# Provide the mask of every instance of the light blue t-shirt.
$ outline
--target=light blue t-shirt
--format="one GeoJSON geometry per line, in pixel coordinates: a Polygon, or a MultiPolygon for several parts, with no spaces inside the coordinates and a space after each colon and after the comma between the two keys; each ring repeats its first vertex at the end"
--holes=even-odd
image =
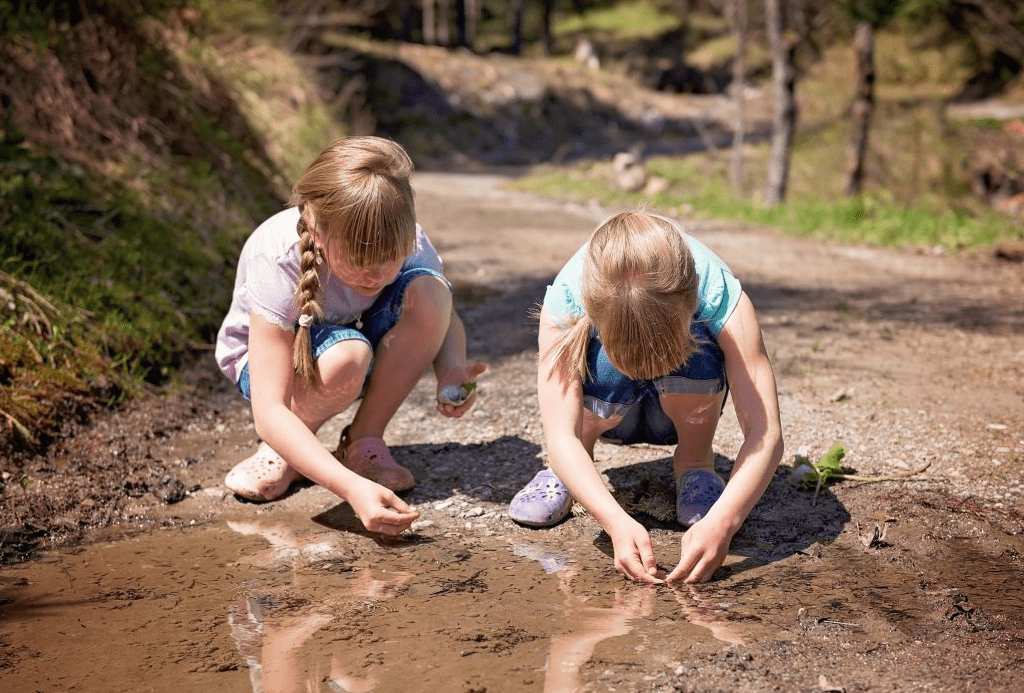
{"type": "MultiPolygon", "coordinates": [[[[706,246],[687,234],[685,240],[693,255],[699,280],[698,306],[693,319],[704,323],[713,336],[717,337],[739,300],[741,292],[740,284],[726,264],[706,246]]],[[[548,286],[544,301],[544,307],[560,327],[567,327],[585,314],[582,302],[582,269],[588,244],[584,244],[573,256],[560,271],[552,284],[548,286]]]]}

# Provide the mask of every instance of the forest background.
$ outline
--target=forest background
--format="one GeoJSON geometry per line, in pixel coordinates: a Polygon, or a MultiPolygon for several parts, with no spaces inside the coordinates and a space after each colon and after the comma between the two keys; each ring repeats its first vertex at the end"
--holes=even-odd
{"type": "Polygon", "coordinates": [[[586,202],[633,204],[641,200],[676,215],[744,220],[827,241],[910,246],[926,253],[993,253],[1012,262],[1024,259],[1024,6],[1013,0],[798,0],[574,0],[570,2],[510,0],[116,0],[32,2],[0,0],[0,269],[0,487],[32,484],[19,464],[110,406],[175,387],[182,366],[210,356],[212,342],[229,299],[235,260],[248,232],[287,200],[290,182],[326,143],[343,134],[372,132],[401,140],[423,170],[515,170],[518,187],[586,202]],[[682,93],[703,101],[698,116],[658,98],[682,93]]]}

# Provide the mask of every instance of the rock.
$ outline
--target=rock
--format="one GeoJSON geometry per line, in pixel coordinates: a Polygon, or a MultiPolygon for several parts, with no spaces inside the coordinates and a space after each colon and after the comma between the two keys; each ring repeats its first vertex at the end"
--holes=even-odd
{"type": "Polygon", "coordinates": [[[593,70],[600,70],[600,62],[596,47],[589,39],[582,39],[577,45],[574,52],[574,59],[593,70]]]}
{"type": "Polygon", "coordinates": [[[637,192],[643,189],[647,183],[647,174],[638,157],[633,152],[619,152],[613,159],[612,165],[614,173],[614,179],[616,187],[629,192],[637,192]]]}
{"type": "Polygon", "coordinates": [[[438,401],[444,404],[449,404],[457,406],[465,402],[469,395],[469,391],[465,387],[450,385],[443,388],[438,397],[438,401]]]}
{"type": "Polygon", "coordinates": [[[789,483],[795,487],[798,487],[804,484],[814,484],[817,480],[817,473],[811,465],[807,464],[801,464],[792,469],[789,476],[789,483]]]}
{"type": "Polygon", "coordinates": [[[669,183],[667,179],[660,177],[650,177],[647,181],[643,189],[643,194],[646,196],[653,197],[666,191],[669,187],[669,183]]]}

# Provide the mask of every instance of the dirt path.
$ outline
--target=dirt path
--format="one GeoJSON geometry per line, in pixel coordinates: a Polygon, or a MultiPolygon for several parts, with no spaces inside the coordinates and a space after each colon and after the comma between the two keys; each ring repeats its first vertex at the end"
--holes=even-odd
{"type": "MultiPolygon", "coordinates": [[[[534,384],[534,333],[527,313],[556,271],[606,211],[503,192],[500,177],[421,174],[415,180],[420,218],[441,252],[477,356],[488,363],[478,407],[462,421],[443,420],[431,408],[432,384],[422,381],[387,433],[395,454],[419,479],[407,498],[423,512],[413,537],[384,543],[362,533],[348,509],[321,488],[303,487],[270,506],[239,502],[220,485],[225,472],[254,447],[249,414],[232,392],[207,371],[199,376],[203,400],[181,396],[127,411],[86,430],[51,461],[54,469],[87,469],[84,458],[109,460],[88,473],[122,480],[154,469],[196,489],[174,505],[161,505],[149,491],[116,508],[126,521],[93,543],[0,570],[0,688],[5,690],[332,691],[739,691],[1024,690],[1024,512],[1024,266],[990,260],[821,245],[726,223],[689,223],[688,228],[732,265],[757,307],[779,381],[787,455],[819,456],[838,440],[851,450],[845,462],[864,475],[919,473],[899,481],[836,484],[814,494],[792,488],[782,468],[732,545],[732,554],[715,582],[695,588],[641,588],[624,583],[612,570],[607,538],[591,518],[579,515],[550,530],[527,530],[506,519],[510,497],[543,463],[534,384]]],[[[598,462],[619,498],[651,529],[663,566],[674,564],[680,532],[671,521],[670,449],[597,447],[598,462]]],[[[718,470],[728,473],[740,441],[735,419],[729,408],[716,444],[718,470]]],[[[344,415],[320,432],[324,445],[335,446],[344,415]]]]}

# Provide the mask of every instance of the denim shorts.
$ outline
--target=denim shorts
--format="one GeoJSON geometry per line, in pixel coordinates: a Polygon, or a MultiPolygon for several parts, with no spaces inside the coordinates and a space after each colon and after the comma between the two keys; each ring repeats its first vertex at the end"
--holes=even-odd
{"type": "MultiPolygon", "coordinates": [[[[362,327],[357,329],[357,321],[345,325],[327,324],[315,324],[311,326],[311,351],[315,361],[334,345],[347,340],[358,340],[367,343],[374,352],[382,339],[397,323],[402,311],[404,296],[411,281],[419,276],[428,275],[435,276],[443,280],[450,288],[450,284],[441,273],[431,269],[422,267],[413,267],[401,271],[394,281],[383,289],[372,305],[361,315],[362,327]]],[[[237,385],[238,389],[246,400],[251,400],[251,388],[248,362],[241,371],[237,385]]]]}
{"type": "Polygon", "coordinates": [[[635,380],[626,376],[612,366],[596,333],[592,335],[588,348],[588,366],[592,377],[583,385],[584,405],[586,409],[604,419],[622,416],[621,422],[601,436],[602,441],[620,444],[646,443],[660,445],[673,445],[679,442],[675,426],[662,409],[659,399],[660,394],[716,394],[728,390],[723,352],[705,325],[695,321],[691,323],[691,333],[695,339],[698,349],[684,365],[667,375],[650,380],[635,380]]]}

